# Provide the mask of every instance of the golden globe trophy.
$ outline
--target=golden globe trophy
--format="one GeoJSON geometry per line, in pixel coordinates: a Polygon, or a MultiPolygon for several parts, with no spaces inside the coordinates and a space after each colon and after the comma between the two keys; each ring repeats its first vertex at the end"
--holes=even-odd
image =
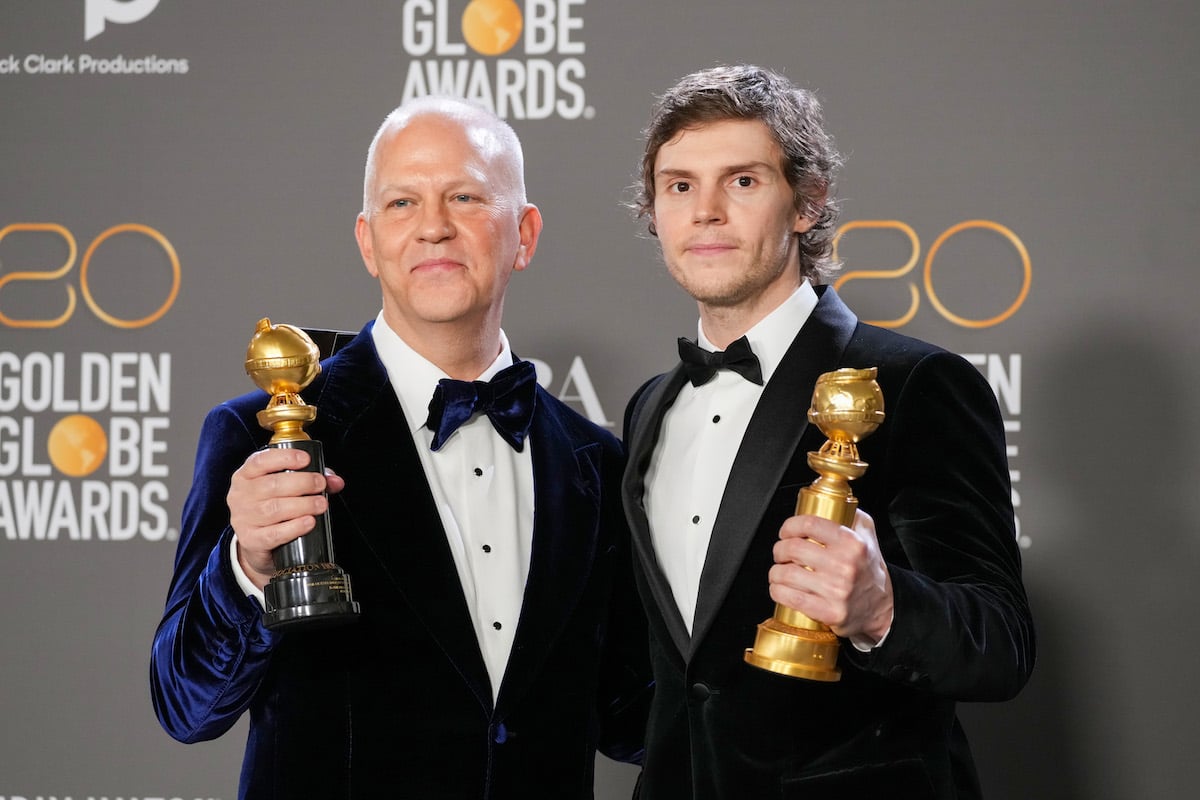
{"type": "MultiPolygon", "coordinates": [[[[882,393],[875,379],[877,371],[874,367],[866,369],[841,369],[821,375],[816,383],[808,417],[829,439],[820,450],[808,454],[808,464],[820,477],[799,492],[795,514],[818,516],[848,527],[852,525],[858,502],[851,492],[849,482],[865,473],[867,464],[858,459],[857,442],[874,432],[884,418],[882,393]]],[[[828,626],[782,604],[777,604],[773,616],[759,625],[754,646],[745,651],[745,661],[754,666],[788,676],[830,682],[839,680],[841,674],[837,666],[839,647],[838,639],[828,626]]]]}
{"type": "MultiPolygon", "coordinates": [[[[303,330],[287,324],[274,325],[266,317],[258,322],[247,350],[245,369],[257,386],[271,395],[268,406],[257,414],[258,424],[274,433],[266,447],[302,449],[310,454],[310,462],[304,471],[324,473],[323,449],[320,442],[310,439],[303,428],[317,417],[317,408],[305,403],[299,394],[320,372],[319,350],[303,330]]],[[[272,629],[342,623],[356,618],[360,607],[352,598],[349,576],[335,564],[329,516],[327,512],[316,518],[316,524],[310,532],[275,549],[272,554],[276,571],[264,590],[266,604],[263,624],[272,629]]]]}

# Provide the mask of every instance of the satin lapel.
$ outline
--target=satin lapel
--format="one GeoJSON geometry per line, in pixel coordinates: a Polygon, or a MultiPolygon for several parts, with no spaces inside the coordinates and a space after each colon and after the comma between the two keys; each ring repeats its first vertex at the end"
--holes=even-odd
{"type": "MultiPolygon", "coordinates": [[[[537,404],[528,440],[532,457],[535,505],[530,566],[522,603],[521,615],[497,701],[498,713],[512,708],[544,668],[547,655],[575,610],[595,562],[601,499],[601,445],[594,441],[575,438],[563,424],[555,401],[540,386],[537,390],[537,404]]],[[[571,669],[571,664],[553,664],[551,669],[571,669]]]]}
{"type": "Polygon", "coordinates": [[[692,652],[707,633],[738,572],[746,552],[758,528],[764,512],[796,450],[807,425],[807,414],[816,380],[822,373],[836,369],[858,320],[829,287],[817,287],[822,296],[762,392],[732,466],[714,526],[701,577],[692,637],[692,652]]]}
{"type": "MultiPolygon", "coordinates": [[[[492,691],[458,575],[435,503],[399,403],[367,330],[330,360],[323,396],[317,399],[320,418],[342,432],[340,441],[327,443],[327,450],[347,454],[338,464],[329,464],[346,478],[347,488],[333,500],[345,504],[355,531],[389,579],[397,607],[407,606],[426,628],[486,709],[492,709],[492,691]]],[[[389,613],[387,609],[364,609],[364,613],[389,613]]],[[[337,530],[339,537],[352,532],[337,530]]]]}
{"type": "Polygon", "coordinates": [[[660,616],[681,655],[687,657],[690,638],[669,583],[659,563],[652,541],[644,504],[644,479],[650,463],[666,411],[671,406],[687,379],[680,364],[649,389],[633,430],[627,432],[628,465],[623,480],[623,497],[636,557],[641,566],[660,616]]]}

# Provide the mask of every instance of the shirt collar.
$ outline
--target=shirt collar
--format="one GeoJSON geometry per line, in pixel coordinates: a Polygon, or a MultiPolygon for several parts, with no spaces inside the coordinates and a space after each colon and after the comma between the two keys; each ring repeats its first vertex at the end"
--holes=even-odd
{"type": "MultiPolygon", "coordinates": [[[[754,354],[759,358],[764,384],[768,382],[794,340],[818,303],[818,296],[806,278],[782,303],[745,333],[754,354]]],[[[702,326],[698,321],[698,345],[706,350],[714,351],[718,350],[704,335],[702,326]]]]}
{"type": "MultiPolygon", "coordinates": [[[[428,414],[428,406],[439,380],[450,377],[441,369],[418,353],[388,326],[381,311],[372,329],[372,335],[374,343],[409,425],[410,431],[414,433],[424,427],[428,414]]],[[[495,360],[475,380],[488,380],[501,370],[513,363],[512,351],[505,333],[501,328],[499,334],[501,349],[495,360]]]]}

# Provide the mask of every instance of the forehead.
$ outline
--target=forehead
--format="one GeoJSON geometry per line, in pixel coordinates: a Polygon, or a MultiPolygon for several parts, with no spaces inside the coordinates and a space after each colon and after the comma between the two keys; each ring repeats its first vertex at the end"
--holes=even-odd
{"type": "Polygon", "coordinates": [[[499,171],[506,154],[502,143],[494,132],[487,127],[472,121],[438,114],[423,114],[399,123],[381,137],[375,153],[376,169],[379,177],[391,180],[410,176],[451,175],[459,174],[483,180],[499,171]]]}
{"type": "Polygon", "coordinates": [[[705,171],[717,172],[730,167],[761,164],[778,169],[782,163],[782,150],[765,124],[758,120],[729,119],[705,123],[683,129],[660,147],[655,159],[655,172],[672,171],[700,172],[705,171]]]}

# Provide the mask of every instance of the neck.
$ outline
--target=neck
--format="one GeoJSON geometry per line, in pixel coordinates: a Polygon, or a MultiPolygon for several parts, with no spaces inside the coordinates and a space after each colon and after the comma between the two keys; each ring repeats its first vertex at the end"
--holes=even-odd
{"type": "Polygon", "coordinates": [[[411,324],[402,319],[398,320],[388,315],[385,309],[384,319],[392,330],[417,353],[454,379],[468,381],[474,380],[495,361],[501,350],[499,320],[489,321],[482,325],[457,322],[411,324]]]}
{"type": "Polygon", "coordinates": [[[701,328],[706,338],[719,350],[725,349],[729,344],[743,336],[763,319],[783,304],[801,283],[780,285],[739,303],[726,305],[714,305],[698,302],[701,328]]]}

